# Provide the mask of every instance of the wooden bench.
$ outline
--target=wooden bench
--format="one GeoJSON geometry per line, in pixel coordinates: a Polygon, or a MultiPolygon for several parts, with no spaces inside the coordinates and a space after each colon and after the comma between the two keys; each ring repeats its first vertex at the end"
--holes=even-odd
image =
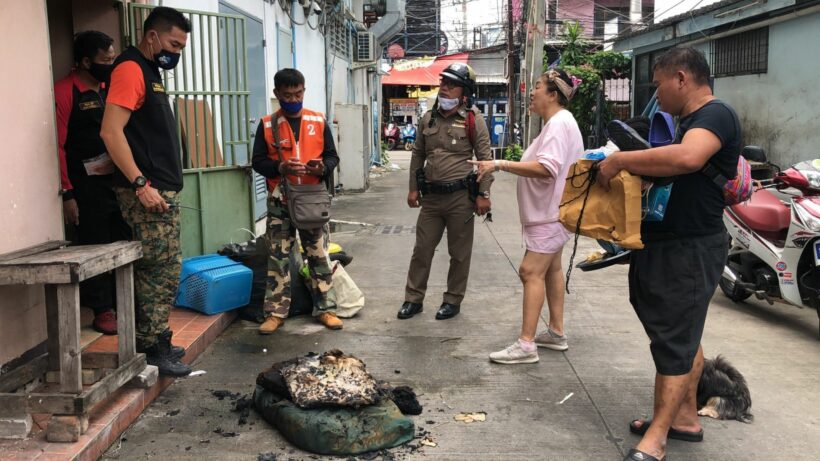
{"type": "MultiPolygon", "coordinates": [[[[49,414],[60,417],[61,422],[75,420],[82,434],[87,427],[87,417],[90,409],[146,369],[145,355],[136,353],[133,272],[133,262],[142,257],[142,248],[139,242],[125,241],[108,244],[64,247],[67,242],[56,241],[0,256],[0,285],[44,284],[47,315],[47,353],[0,377],[0,416],[20,414],[49,414]],[[118,343],[118,353],[83,353],[80,344],[80,282],[111,270],[115,270],[118,343]],[[11,393],[49,372],[58,372],[59,384],[48,385],[29,393],[11,393]],[[83,368],[94,370],[105,369],[104,377],[90,386],[83,387],[83,368]]],[[[49,441],[69,441],[48,429],[47,434],[49,441]]]]}

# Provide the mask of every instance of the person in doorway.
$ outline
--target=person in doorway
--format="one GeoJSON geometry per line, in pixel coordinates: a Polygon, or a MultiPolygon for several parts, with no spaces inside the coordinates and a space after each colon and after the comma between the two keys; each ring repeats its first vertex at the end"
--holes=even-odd
{"type": "Polygon", "coordinates": [[[721,276],[728,252],[728,239],[722,219],[724,203],[722,188],[702,170],[709,163],[726,178],[735,178],[741,139],[741,129],[738,117],[732,108],[714,97],[709,83],[710,71],[705,55],[695,48],[672,48],[664,54],[653,65],[653,81],[661,110],[679,118],[679,127],[675,143],[667,146],[635,151],[613,153],[599,164],[597,179],[605,188],[620,170],[643,176],[675,178],[664,219],[658,222],[642,222],[641,234],[645,248],[631,252],[629,276],[630,301],[650,340],[650,347],[656,370],[653,419],[631,421],[630,431],[644,436],[630,452],[624,460],[661,460],[666,457],[668,437],[694,442],[703,440],[703,431],[697,413],[697,387],[703,368],[703,350],[700,344],[710,301],[721,276]]]}
{"type": "Polygon", "coordinates": [[[315,296],[313,316],[319,322],[333,330],[341,329],[344,323],[335,315],[336,305],[327,297],[332,285],[332,273],[325,247],[325,233],[323,229],[296,229],[291,222],[286,196],[281,192],[280,183],[284,180],[294,184],[318,184],[332,174],[339,162],[332,133],[322,114],[304,108],[305,78],[297,69],[281,69],[274,76],[274,93],[282,108],[274,114],[263,116],[257,129],[253,150],[252,164],[255,171],[266,178],[268,186],[266,239],[269,252],[267,285],[264,303],[265,320],[258,330],[260,334],[271,334],[280,327],[288,316],[291,302],[290,255],[297,231],[307,260],[311,292],[315,296]]]}
{"type": "Polygon", "coordinates": [[[177,65],[191,29],[189,22],[183,14],[172,8],[156,7],[144,21],[143,35],[137,47],[130,47],[117,58],[111,77],[106,109],[102,125],[101,136],[117,169],[114,176],[115,190],[124,217],[131,227],[134,239],[142,242],[143,257],[135,263],[134,277],[137,319],[136,332],[137,350],[146,354],[148,363],[157,366],[162,376],[186,376],[192,369],[181,361],[184,351],[172,345],[172,334],[168,322],[178,286],[181,266],[180,223],[178,196],[183,186],[181,160],[176,121],[164,86],[160,69],[171,70],[177,65]]]}
{"type": "Polygon", "coordinates": [[[397,314],[398,319],[408,319],[423,311],[423,304],[434,253],[446,228],[450,261],[446,292],[435,316],[439,321],[457,316],[466,290],[470,268],[474,230],[474,214],[485,215],[491,210],[490,193],[492,174],[487,174],[477,185],[477,196],[471,198],[469,177],[473,169],[466,161],[475,157],[481,160],[492,160],[488,131],[482,115],[472,103],[472,98],[476,90],[475,73],[467,64],[454,63],[441,72],[438,98],[432,109],[425,114],[420,121],[411,159],[408,204],[412,208],[421,208],[417,221],[416,238],[407,278],[404,302],[397,314]]]}
{"type": "Polygon", "coordinates": [[[537,346],[560,351],[569,349],[563,323],[564,300],[564,279],[561,262],[562,250],[570,235],[558,220],[560,204],[568,169],[584,153],[583,139],[576,121],[567,108],[579,82],[561,70],[550,70],[539,78],[530,94],[530,111],[546,122],[541,131],[517,163],[504,160],[469,162],[477,166],[481,176],[500,170],[518,175],[517,196],[524,243],[526,251],[518,272],[524,287],[523,306],[523,323],[518,340],[503,350],[489,354],[493,362],[504,364],[535,363],[539,360],[537,346]],[[536,331],[546,295],[549,311],[548,328],[538,335],[536,331]]]}
{"type": "MultiPolygon", "coordinates": [[[[75,67],[68,75],[54,85],[63,207],[66,226],[76,226],[77,243],[82,245],[110,243],[121,240],[131,240],[131,230],[123,218],[115,195],[112,189],[112,174],[115,168],[100,136],[100,132],[105,105],[106,92],[105,83],[109,78],[113,62],[116,56],[112,38],[100,31],[84,31],[75,37],[73,48],[75,67]]],[[[94,311],[93,328],[103,334],[116,335],[117,324],[114,312],[114,279],[111,273],[99,275],[81,283],[81,303],[94,311]]]]}

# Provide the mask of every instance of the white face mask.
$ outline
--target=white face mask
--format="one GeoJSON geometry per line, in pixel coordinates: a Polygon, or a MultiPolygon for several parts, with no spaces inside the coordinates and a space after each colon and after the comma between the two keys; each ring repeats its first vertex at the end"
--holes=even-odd
{"type": "Polygon", "coordinates": [[[439,97],[439,105],[443,110],[448,111],[453,109],[457,107],[459,103],[459,99],[456,98],[454,99],[439,97]]]}

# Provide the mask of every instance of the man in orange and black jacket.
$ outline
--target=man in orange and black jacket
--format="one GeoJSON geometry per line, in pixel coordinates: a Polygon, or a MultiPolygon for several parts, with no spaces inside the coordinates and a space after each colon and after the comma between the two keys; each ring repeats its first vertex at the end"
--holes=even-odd
{"type": "MultiPolygon", "coordinates": [[[[62,196],[65,222],[67,226],[76,226],[76,243],[83,245],[109,243],[121,240],[131,240],[131,229],[123,218],[112,185],[112,177],[115,167],[100,136],[100,132],[105,106],[107,85],[115,55],[112,38],[100,31],[84,31],[75,37],[73,48],[75,67],[66,77],[55,83],[55,95],[62,196]]],[[[114,311],[114,280],[112,274],[102,274],[81,283],[81,303],[94,311],[93,328],[104,334],[113,335],[117,333],[117,323],[114,311]]]]}

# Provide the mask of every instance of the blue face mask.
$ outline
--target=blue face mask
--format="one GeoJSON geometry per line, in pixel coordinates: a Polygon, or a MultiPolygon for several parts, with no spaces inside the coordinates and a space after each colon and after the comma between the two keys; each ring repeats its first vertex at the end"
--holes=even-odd
{"type": "Polygon", "coordinates": [[[281,101],[280,105],[284,112],[293,114],[297,113],[301,111],[303,106],[303,101],[295,102],[289,102],[281,101]]]}

